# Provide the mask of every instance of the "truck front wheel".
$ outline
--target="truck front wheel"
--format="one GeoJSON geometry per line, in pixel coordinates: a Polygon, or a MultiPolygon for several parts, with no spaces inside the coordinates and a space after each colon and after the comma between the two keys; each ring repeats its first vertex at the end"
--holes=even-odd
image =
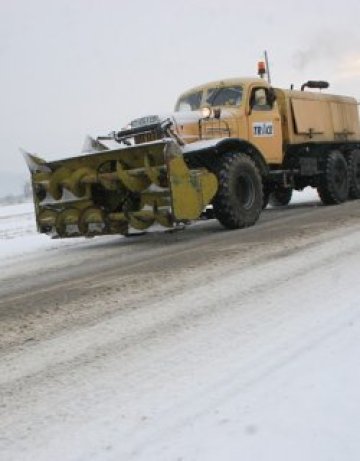
{"type": "Polygon", "coordinates": [[[224,155],[217,173],[219,185],[218,190],[213,202],[214,215],[223,226],[228,229],[235,229],[247,227],[253,225],[257,221],[262,210],[263,200],[262,183],[262,179],[258,170],[255,164],[247,155],[237,153],[224,155]]]}
{"type": "Polygon", "coordinates": [[[325,171],[322,176],[320,184],[317,189],[320,198],[325,205],[330,205],[343,203],[348,199],[349,191],[349,182],[348,167],[345,159],[342,153],[338,151],[331,151],[328,155],[326,159],[325,171]]]}

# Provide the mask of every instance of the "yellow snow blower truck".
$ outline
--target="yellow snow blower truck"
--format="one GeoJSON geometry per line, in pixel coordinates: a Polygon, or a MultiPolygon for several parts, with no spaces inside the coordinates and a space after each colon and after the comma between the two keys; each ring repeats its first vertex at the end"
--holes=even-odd
{"type": "Polygon", "coordinates": [[[243,228],[255,224],[262,210],[269,202],[273,205],[288,205],[294,189],[301,190],[307,186],[316,187],[323,204],[330,205],[360,198],[360,128],[357,102],[354,98],[327,94],[319,91],[328,87],[328,83],[323,81],[309,81],[298,90],[273,88],[264,78],[239,78],[208,83],[187,91],[178,98],[174,112],[165,116],[153,115],[135,119],[125,128],[97,138],[88,138],[85,151],[77,156],[56,161],[47,162],[36,155],[26,153],[25,157],[31,173],[38,231],[58,238],[110,234],[128,234],[132,229],[145,230],[155,223],[170,228],[206,217],[214,217],[227,229],[243,228]]]}

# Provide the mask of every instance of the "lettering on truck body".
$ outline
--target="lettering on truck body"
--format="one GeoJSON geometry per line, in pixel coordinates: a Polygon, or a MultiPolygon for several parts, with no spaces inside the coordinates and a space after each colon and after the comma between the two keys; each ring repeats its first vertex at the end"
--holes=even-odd
{"type": "Polygon", "coordinates": [[[270,137],[274,135],[273,124],[272,122],[257,122],[253,123],[253,136],[258,137],[270,137]]]}

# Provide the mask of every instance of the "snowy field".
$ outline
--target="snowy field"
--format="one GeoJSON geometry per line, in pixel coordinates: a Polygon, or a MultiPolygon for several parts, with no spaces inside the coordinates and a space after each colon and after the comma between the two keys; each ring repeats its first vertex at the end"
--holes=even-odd
{"type": "Polygon", "coordinates": [[[268,210],[259,224],[244,231],[224,232],[211,222],[197,224],[184,233],[168,236],[162,234],[134,239],[105,238],[59,241],[35,234],[32,203],[0,208],[1,295],[0,306],[2,335],[12,339],[0,352],[0,459],[6,461],[219,461],[358,461],[360,457],[360,298],[359,294],[360,248],[359,204],[355,202],[336,207],[321,207],[313,190],[293,195],[293,207],[283,211],[268,210]]]}

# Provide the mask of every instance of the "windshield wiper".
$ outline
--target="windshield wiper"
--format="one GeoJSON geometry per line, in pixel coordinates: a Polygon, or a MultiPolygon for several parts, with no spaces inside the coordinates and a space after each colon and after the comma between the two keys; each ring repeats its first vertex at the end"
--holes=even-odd
{"type": "Polygon", "coordinates": [[[214,105],[214,102],[218,96],[221,91],[223,91],[224,88],[219,88],[215,89],[211,96],[206,100],[207,103],[212,106],[214,105]]]}

